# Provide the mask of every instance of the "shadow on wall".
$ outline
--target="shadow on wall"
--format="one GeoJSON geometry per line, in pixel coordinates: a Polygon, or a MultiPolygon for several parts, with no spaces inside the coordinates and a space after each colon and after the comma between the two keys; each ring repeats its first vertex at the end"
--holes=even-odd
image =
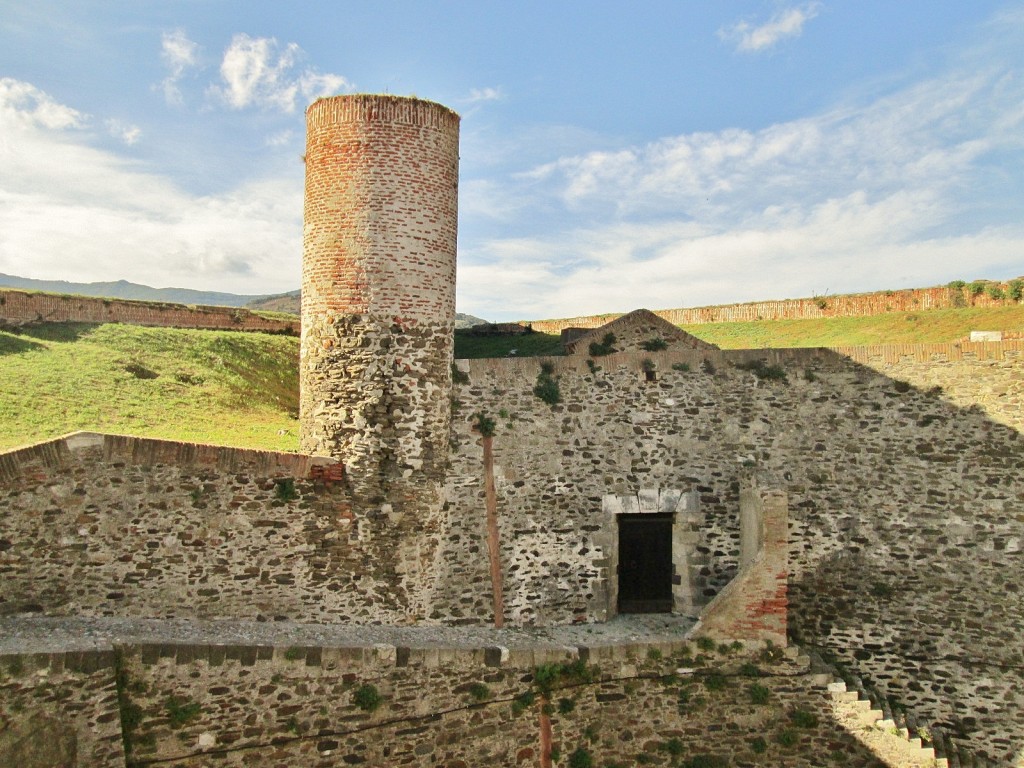
{"type": "MultiPolygon", "coordinates": [[[[833,538],[824,557],[797,562],[790,586],[790,633],[798,644],[816,647],[839,667],[855,671],[896,713],[906,709],[920,722],[983,757],[1008,766],[1024,745],[1024,692],[1021,685],[1024,660],[1020,639],[1024,634],[1024,556],[1022,552],[1024,509],[1024,443],[1018,430],[991,420],[980,406],[959,407],[948,401],[972,386],[1007,413],[1020,412],[1021,386],[982,383],[955,365],[936,363],[919,386],[881,376],[870,367],[846,364],[862,385],[858,396],[836,400],[824,391],[818,396],[818,417],[805,427],[821,437],[799,477],[794,467],[791,489],[793,560],[817,545],[824,534],[833,538]]],[[[1009,365],[992,361],[990,369],[1009,365]]]]}

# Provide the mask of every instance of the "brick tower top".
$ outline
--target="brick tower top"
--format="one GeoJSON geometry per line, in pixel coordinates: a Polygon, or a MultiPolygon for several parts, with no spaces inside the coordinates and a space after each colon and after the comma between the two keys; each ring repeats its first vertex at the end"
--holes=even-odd
{"type": "Polygon", "coordinates": [[[439,104],[412,98],[383,95],[347,95],[318,100],[307,109],[307,135],[303,280],[303,318],[330,312],[396,317],[422,322],[447,322],[454,318],[459,115],[439,104]]]}

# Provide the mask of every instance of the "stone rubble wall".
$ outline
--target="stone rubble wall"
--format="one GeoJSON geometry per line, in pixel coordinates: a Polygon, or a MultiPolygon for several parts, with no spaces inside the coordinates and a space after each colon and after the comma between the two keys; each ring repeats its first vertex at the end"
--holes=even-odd
{"type": "Polygon", "coordinates": [[[119,299],[107,299],[69,295],[37,293],[0,288],[0,327],[30,325],[46,322],[119,323],[148,326],[262,332],[299,336],[299,319],[290,320],[270,319],[243,308],[201,306],[119,299]]]}
{"type": "Polygon", "coordinates": [[[823,755],[848,766],[877,768],[882,763],[835,721],[823,685],[801,665],[778,655],[770,657],[677,641],[672,643],[533,649],[473,648],[209,646],[150,644],[82,654],[54,654],[42,660],[46,675],[35,675],[40,657],[29,655],[0,657],[0,669],[23,668],[17,676],[3,676],[0,691],[5,723],[0,742],[46,702],[46,690],[70,712],[88,703],[76,716],[62,721],[63,735],[77,737],[79,766],[124,766],[120,736],[123,727],[128,766],[167,765],[176,767],[302,765],[318,768],[347,765],[475,767],[485,765],[539,765],[541,713],[546,704],[551,722],[553,751],[563,765],[575,751],[585,751],[596,765],[670,764],[674,760],[713,756],[727,764],[783,764],[802,767],[820,766],[823,755]],[[100,669],[78,675],[88,683],[72,694],[59,689],[73,658],[101,659],[100,669]],[[537,676],[546,672],[553,682],[548,697],[537,676]],[[68,657],[64,668],[54,661],[68,657]]]}
{"type": "Polygon", "coordinates": [[[284,618],[307,621],[398,622],[404,617],[395,562],[401,543],[384,514],[355,518],[340,465],[329,459],[136,438],[80,433],[0,456],[0,614],[35,613],[58,615],[208,618],[284,618]]]}
{"type": "Polygon", "coordinates": [[[860,349],[855,358],[827,350],[665,352],[601,357],[592,373],[583,359],[459,361],[470,381],[459,386],[442,520],[423,533],[437,543],[421,549],[398,505],[353,503],[342,465],[330,460],[107,436],[73,436],[0,456],[0,612],[97,615],[290,618],[303,621],[408,622],[411,604],[425,620],[477,624],[491,621],[481,445],[473,427],[481,412],[495,419],[494,453],[506,618],[511,624],[604,621],[612,612],[613,547],[605,497],[656,499],[695,495],[680,540],[687,548],[677,578],[692,585],[695,611],[714,597],[738,570],[740,491],[743,474],[753,469],[775,479],[790,501],[789,625],[797,642],[820,647],[846,662],[886,696],[914,707],[919,720],[945,729],[970,748],[998,762],[1024,747],[1018,639],[1024,631],[1021,513],[1024,502],[1023,343],[860,349]],[[543,361],[551,364],[563,401],[551,407],[532,394],[543,361]],[[788,381],[769,380],[739,366],[759,360],[782,369],[788,381]],[[656,362],[656,381],[646,379],[643,358],[656,362]],[[438,577],[426,580],[414,570],[425,563],[438,577]]]}
{"type": "Polygon", "coordinates": [[[0,765],[21,768],[53,768],[57,766],[88,766],[92,768],[124,768],[125,764],[115,669],[115,652],[106,650],[13,654],[0,654],[0,765]]]}
{"type": "Polygon", "coordinates": [[[1024,579],[1019,518],[1024,497],[1024,344],[1006,343],[865,348],[852,357],[825,349],[621,354],[594,360],[600,369],[592,373],[583,359],[459,361],[470,381],[457,387],[456,443],[449,489],[451,522],[434,615],[468,623],[489,619],[480,446],[471,428],[479,412],[496,419],[494,445],[507,617],[529,623],[605,620],[615,608],[608,603],[611,569],[602,494],[626,495],[670,489],[698,492],[700,502],[699,539],[692,551],[699,608],[737,573],[739,482],[745,464],[779,478],[790,503],[789,622],[798,642],[822,646],[843,658],[894,701],[914,702],[920,719],[947,729],[960,743],[998,762],[1024,746],[1024,727],[1012,681],[1019,681],[1019,645],[1009,640],[1024,633],[1024,611],[1013,586],[1024,579]],[[551,407],[531,394],[542,363],[551,365],[563,402],[551,407]],[[759,359],[786,372],[788,382],[759,379],[755,372],[734,367],[759,359]],[[656,362],[657,382],[645,381],[643,358],[656,362]]]}
{"type": "MultiPolygon", "coordinates": [[[[973,306],[981,307],[1004,306],[1013,300],[994,299],[987,294],[969,295],[964,291],[945,287],[929,288],[767,301],[689,308],[654,310],[655,314],[676,325],[686,326],[712,323],[877,315],[886,313],[973,306]]],[[[560,319],[526,321],[538,332],[557,333],[569,327],[597,328],[620,316],[616,313],[560,319]]],[[[1008,284],[998,284],[1005,292],[1008,284]]]]}

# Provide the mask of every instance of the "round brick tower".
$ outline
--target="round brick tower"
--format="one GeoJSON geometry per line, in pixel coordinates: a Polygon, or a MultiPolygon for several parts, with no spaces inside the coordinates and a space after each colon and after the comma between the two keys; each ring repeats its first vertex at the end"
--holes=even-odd
{"type": "Polygon", "coordinates": [[[307,109],[307,128],[300,382],[300,438],[302,451],[342,459],[355,494],[367,503],[393,502],[417,495],[420,484],[439,485],[445,472],[449,435],[455,299],[459,115],[441,105],[417,99],[382,95],[349,95],[318,100],[307,109]]]}

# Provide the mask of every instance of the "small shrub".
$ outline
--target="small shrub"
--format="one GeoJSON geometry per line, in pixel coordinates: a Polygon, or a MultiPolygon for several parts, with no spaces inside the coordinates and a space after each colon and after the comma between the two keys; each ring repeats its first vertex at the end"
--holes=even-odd
{"type": "Polygon", "coordinates": [[[752,751],[756,754],[763,754],[767,749],[767,741],[762,737],[756,737],[750,740],[750,744],[752,751]]]}
{"type": "Polygon", "coordinates": [[[468,384],[470,380],[469,374],[459,369],[457,365],[453,362],[451,365],[452,384],[468,384]]]}
{"type": "Polygon", "coordinates": [[[295,488],[294,478],[285,478],[275,481],[275,498],[284,502],[288,502],[297,498],[298,494],[295,488]]]}
{"type": "Polygon", "coordinates": [[[911,389],[911,385],[907,382],[902,380],[893,380],[893,386],[897,393],[906,393],[911,389]]]}
{"type": "Polygon", "coordinates": [[[284,658],[289,661],[304,660],[306,655],[305,649],[298,647],[289,647],[284,654],[284,658]]]}
{"type": "Polygon", "coordinates": [[[711,671],[703,677],[703,684],[708,691],[718,691],[722,690],[728,686],[728,680],[725,675],[717,671],[711,671]]]}
{"type": "Polygon", "coordinates": [[[655,647],[650,647],[647,652],[647,658],[649,661],[656,662],[661,661],[663,657],[663,653],[660,649],[655,647]]]}
{"type": "Polygon", "coordinates": [[[165,707],[168,719],[171,727],[176,729],[181,727],[199,715],[201,711],[201,705],[197,702],[184,702],[173,696],[166,700],[165,707]]]}
{"type": "Polygon", "coordinates": [[[674,737],[665,742],[662,748],[671,756],[676,759],[682,756],[684,749],[683,742],[678,737],[674,737]]]}
{"type": "Polygon", "coordinates": [[[689,372],[691,369],[688,363],[683,362],[681,363],[673,363],[671,367],[673,370],[681,372],[689,372]]]}
{"type": "Polygon", "coordinates": [[[476,702],[482,702],[488,700],[491,696],[491,692],[487,685],[483,683],[477,682],[471,685],[468,692],[471,699],[476,702]]]}
{"type": "Polygon", "coordinates": [[[474,427],[482,437],[494,437],[496,429],[496,420],[479,411],[474,417],[475,418],[474,427]]]}
{"type": "Polygon", "coordinates": [[[804,379],[808,382],[812,382],[816,381],[816,376],[814,372],[811,368],[804,368],[804,379]]]}
{"type": "Polygon", "coordinates": [[[705,358],[702,362],[701,366],[704,373],[708,374],[713,376],[716,372],[716,368],[713,363],[709,359],[705,358]]]}
{"type": "Polygon", "coordinates": [[[558,404],[561,400],[560,390],[558,381],[553,375],[554,367],[548,363],[543,363],[533,391],[534,395],[549,405],[553,406],[558,404]]]}
{"type": "Polygon", "coordinates": [[[755,664],[751,662],[747,662],[740,666],[739,674],[748,677],[760,677],[762,673],[761,669],[755,664]]]}
{"type": "Polygon", "coordinates": [[[736,363],[735,367],[739,369],[749,371],[755,375],[759,380],[780,381],[787,381],[787,377],[784,369],[777,365],[768,365],[765,360],[755,360],[742,363],[736,363]]]}
{"type": "Polygon", "coordinates": [[[1003,300],[1006,298],[1006,294],[1000,285],[996,284],[991,284],[987,286],[986,291],[989,297],[995,300],[1003,300]]]}
{"type": "Polygon", "coordinates": [[[759,684],[751,684],[747,689],[751,703],[757,705],[762,705],[767,704],[770,698],[770,692],[768,688],[759,684]]]}
{"type": "Polygon", "coordinates": [[[595,374],[601,370],[601,366],[596,365],[592,359],[588,358],[586,362],[589,370],[591,374],[595,374]]]}
{"type": "Polygon", "coordinates": [[[598,741],[600,737],[598,727],[593,723],[587,725],[583,732],[583,734],[589,741],[594,742],[598,741]]]}
{"type": "Polygon", "coordinates": [[[593,758],[590,752],[583,747],[579,747],[571,753],[569,757],[568,764],[569,768],[591,768],[594,764],[593,758]]]}
{"type": "Polygon", "coordinates": [[[966,286],[966,282],[962,280],[955,280],[947,283],[947,288],[952,290],[961,291],[966,286]]]}
{"type": "Polygon", "coordinates": [[[819,720],[816,715],[806,710],[800,709],[794,709],[789,714],[790,721],[796,726],[802,728],[813,728],[817,727],[819,720]]]}
{"type": "Polygon", "coordinates": [[[986,283],[983,281],[974,281],[967,285],[969,295],[976,296],[981,295],[985,290],[986,283]]]}
{"type": "Polygon", "coordinates": [[[880,598],[890,598],[893,594],[893,588],[886,584],[878,582],[874,584],[870,587],[869,592],[872,596],[880,598]]]}
{"type": "Polygon", "coordinates": [[[788,728],[779,732],[776,736],[776,741],[784,747],[792,747],[798,742],[799,738],[797,733],[794,729],[788,728]]]}
{"type": "Polygon", "coordinates": [[[516,696],[513,700],[511,707],[513,715],[518,715],[533,705],[536,700],[536,696],[533,690],[528,690],[516,696]]]}
{"type": "Polygon", "coordinates": [[[601,342],[591,342],[588,348],[589,356],[596,357],[605,356],[615,352],[614,345],[617,339],[614,333],[608,332],[603,337],[601,342]]]}
{"type": "Polygon", "coordinates": [[[714,640],[705,636],[697,639],[696,643],[699,649],[705,651],[710,652],[715,650],[716,644],[714,640]]]}
{"type": "Polygon", "coordinates": [[[1014,279],[1008,282],[1007,294],[1010,299],[1016,302],[1020,302],[1024,297],[1024,280],[1020,279],[1014,279]]]}
{"type": "Polygon", "coordinates": [[[566,715],[574,711],[576,704],[576,700],[569,698],[559,698],[558,703],[557,710],[559,714],[566,715]]]}
{"type": "Polygon", "coordinates": [[[641,343],[641,346],[645,351],[652,352],[660,351],[668,348],[668,342],[659,337],[654,337],[641,343]]]}
{"type": "Polygon", "coordinates": [[[353,702],[362,710],[368,712],[372,712],[379,708],[383,701],[383,699],[376,687],[368,683],[360,686],[353,694],[353,702]]]}
{"type": "Polygon", "coordinates": [[[827,308],[828,304],[827,300],[823,297],[814,297],[814,303],[818,309],[823,310],[827,308]]]}
{"type": "Polygon", "coordinates": [[[727,768],[728,764],[724,759],[708,754],[701,754],[693,757],[687,760],[683,763],[684,768],[727,768]]]}

